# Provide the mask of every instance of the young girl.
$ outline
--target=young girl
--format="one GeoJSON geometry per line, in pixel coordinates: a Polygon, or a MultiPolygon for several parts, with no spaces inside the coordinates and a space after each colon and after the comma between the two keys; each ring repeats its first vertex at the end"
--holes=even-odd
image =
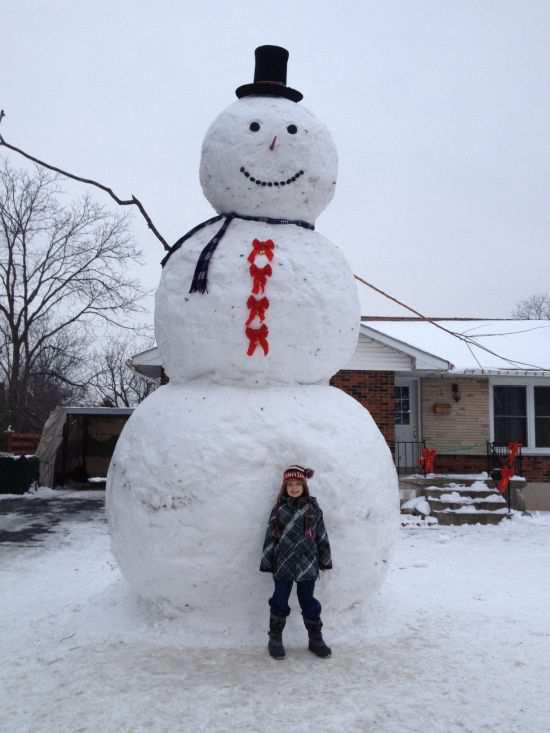
{"type": "Polygon", "coordinates": [[[320,571],[332,568],[330,544],[323,520],[323,514],[315,498],[310,496],[306,479],[313,476],[313,470],[293,464],[284,472],[282,486],[275,505],[271,511],[264,543],[260,571],[273,573],[275,589],[270,600],[269,654],[278,660],[285,657],[285,650],[282,641],[282,634],[290,608],[287,603],[295,580],[297,585],[297,594],[309,640],[309,650],[321,657],[330,657],[331,651],[322,638],[321,604],[313,596],[315,583],[320,571]]]}

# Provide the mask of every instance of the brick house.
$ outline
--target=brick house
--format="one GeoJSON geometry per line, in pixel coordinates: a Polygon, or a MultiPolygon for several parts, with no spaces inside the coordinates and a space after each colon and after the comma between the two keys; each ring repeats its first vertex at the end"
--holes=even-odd
{"type": "Polygon", "coordinates": [[[526,502],[530,508],[550,509],[550,321],[483,320],[465,319],[434,319],[440,326],[473,339],[493,354],[465,342],[439,329],[431,323],[415,318],[363,318],[357,350],[349,365],[332,378],[331,383],[344,389],[368,408],[394,451],[396,463],[413,470],[421,444],[437,450],[436,470],[440,472],[465,473],[485,471],[488,466],[488,449],[515,440],[522,442],[522,470],[528,482],[526,502]],[[391,411],[392,401],[394,406],[393,421],[391,411]]]}
{"type": "MultiPolygon", "coordinates": [[[[421,445],[437,449],[437,472],[466,473],[485,471],[488,466],[488,448],[514,440],[523,444],[523,472],[528,482],[528,504],[531,508],[550,509],[550,321],[479,320],[469,319],[434,319],[441,327],[473,339],[492,353],[452,336],[426,321],[417,318],[365,317],[361,321],[358,345],[351,361],[330,380],[331,384],[342,389],[359,401],[369,410],[393,451],[396,463],[401,472],[415,472],[421,445]]],[[[161,366],[157,349],[152,349],[133,357],[132,366],[141,373],[159,377],[161,366]]]]}

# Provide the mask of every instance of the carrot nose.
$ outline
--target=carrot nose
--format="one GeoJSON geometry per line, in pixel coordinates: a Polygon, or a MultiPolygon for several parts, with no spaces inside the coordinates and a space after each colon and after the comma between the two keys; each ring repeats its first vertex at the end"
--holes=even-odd
{"type": "Polygon", "coordinates": [[[271,149],[269,150],[274,150],[277,139],[277,136],[275,136],[272,141],[269,147],[271,149]]]}

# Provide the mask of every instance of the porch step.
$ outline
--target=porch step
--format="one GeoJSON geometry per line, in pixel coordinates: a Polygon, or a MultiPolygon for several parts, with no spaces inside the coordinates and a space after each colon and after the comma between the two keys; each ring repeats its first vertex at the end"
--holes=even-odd
{"type": "Polygon", "coordinates": [[[507,514],[507,505],[501,494],[493,490],[484,482],[478,481],[467,486],[461,486],[454,482],[450,482],[446,488],[422,487],[422,493],[430,507],[430,514],[443,525],[484,524],[498,524],[507,514]]]}
{"type": "MultiPolygon", "coordinates": [[[[451,476],[445,480],[441,476],[435,484],[431,478],[411,477],[400,481],[400,488],[415,488],[418,493],[417,499],[403,505],[402,512],[425,516],[430,516],[442,525],[485,524],[498,524],[508,515],[507,504],[501,493],[495,490],[493,481],[480,479],[479,475],[475,479],[463,481],[451,476]]],[[[526,482],[515,482],[524,488],[526,482]]]]}
{"type": "Polygon", "coordinates": [[[420,493],[425,496],[429,496],[435,499],[440,499],[440,497],[452,493],[456,493],[468,499],[486,498],[491,496],[495,496],[498,492],[486,486],[485,489],[475,489],[467,488],[451,482],[447,487],[434,488],[436,487],[421,487],[420,493]]]}
{"type": "Polygon", "coordinates": [[[438,520],[439,525],[485,524],[483,525],[498,524],[507,516],[507,511],[503,511],[481,511],[473,513],[433,511],[431,516],[438,520]]]}
{"type": "Polygon", "coordinates": [[[427,497],[432,513],[447,510],[455,510],[459,507],[471,507],[478,512],[483,511],[491,512],[495,510],[507,507],[506,502],[477,502],[473,503],[452,501],[442,501],[431,497],[427,497]]]}
{"type": "MultiPolygon", "coordinates": [[[[478,478],[464,479],[451,476],[446,478],[442,476],[437,476],[433,478],[421,476],[399,476],[399,483],[402,488],[407,488],[430,486],[445,489],[451,486],[471,487],[476,484],[484,484],[490,489],[495,489],[497,482],[489,478],[484,479],[478,478]]],[[[509,482],[513,489],[524,489],[527,485],[526,480],[513,480],[509,482]]]]}

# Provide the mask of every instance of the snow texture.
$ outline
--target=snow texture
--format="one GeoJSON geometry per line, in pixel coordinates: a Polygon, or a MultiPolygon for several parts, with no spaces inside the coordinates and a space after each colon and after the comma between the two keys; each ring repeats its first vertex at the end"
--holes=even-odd
{"type": "MultiPolygon", "coordinates": [[[[365,607],[383,578],[398,525],[398,496],[395,470],[389,449],[369,413],[354,399],[334,387],[313,386],[248,389],[194,382],[184,386],[168,384],[154,392],[134,412],[119,438],[108,475],[107,505],[113,541],[113,551],[128,581],[143,597],[159,600],[163,607],[185,612],[184,621],[197,645],[214,637],[220,645],[248,640],[259,643],[265,634],[257,619],[266,617],[273,586],[271,574],[259,573],[261,550],[269,513],[279,491],[283,470],[292,463],[315,467],[315,476],[307,483],[322,507],[332,549],[334,569],[322,574],[319,593],[328,613],[337,613],[342,620],[339,634],[347,639],[365,633],[365,607]]],[[[292,635],[297,622],[294,618],[289,628],[292,635]]]]}
{"type": "MultiPolygon", "coordinates": [[[[278,663],[267,656],[264,614],[255,620],[263,632],[260,644],[235,642],[233,648],[196,648],[184,618],[159,619],[131,594],[111,556],[104,522],[68,522],[44,547],[3,548],[0,558],[0,595],[7,600],[0,608],[2,663],[0,670],[0,730],[12,733],[124,732],[271,733],[547,733],[550,668],[550,632],[548,624],[548,599],[550,595],[550,514],[524,518],[516,513],[497,526],[469,526],[402,530],[388,578],[371,609],[369,628],[360,644],[338,644],[334,638],[345,622],[336,614],[325,614],[323,632],[334,653],[330,660],[318,660],[307,650],[305,632],[297,642],[287,642],[287,659],[278,663]]],[[[319,595],[322,601],[326,590],[321,582],[319,595]]]]}

